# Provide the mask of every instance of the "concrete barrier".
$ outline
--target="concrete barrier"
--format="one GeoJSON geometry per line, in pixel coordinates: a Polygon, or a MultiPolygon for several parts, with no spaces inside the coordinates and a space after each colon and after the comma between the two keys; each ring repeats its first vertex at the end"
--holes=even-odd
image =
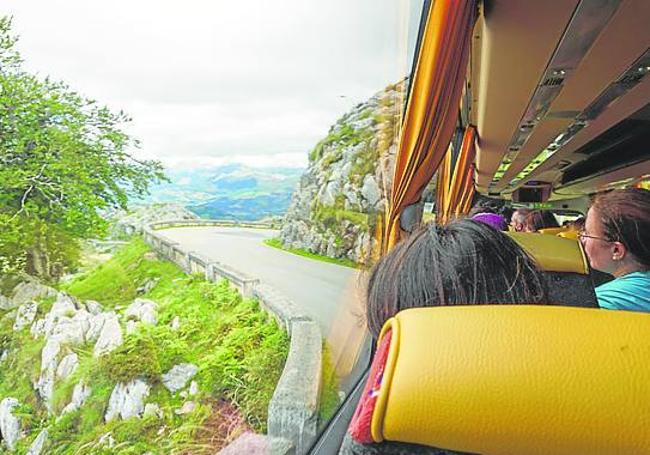
{"type": "Polygon", "coordinates": [[[165,237],[159,230],[167,228],[190,226],[218,226],[270,228],[268,223],[236,223],[231,221],[213,220],[180,220],[154,223],[142,229],[143,240],[162,256],[177,264],[188,273],[203,273],[209,282],[224,278],[236,286],[244,297],[255,297],[260,302],[260,306],[277,320],[279,324],[285,328],[291,339],[289,353],[281,376],[269,405],[268,420],[268,437],[278,441],[291,441],[292,447],[278,451],[278,455],[294,453],[298,455],[305,454],[317,433],[319,399],[322,371],[322,336],[318,324],[312,320],[290,300],[277,291],[272,286],[252,277],[225,264],[212,261],[196,252],[183,250],[179,244],[165,237]]]}

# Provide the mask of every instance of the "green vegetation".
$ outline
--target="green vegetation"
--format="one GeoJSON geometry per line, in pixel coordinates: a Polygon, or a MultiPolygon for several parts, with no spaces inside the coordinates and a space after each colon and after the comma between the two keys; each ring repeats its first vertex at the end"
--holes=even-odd
{"type": "Polygon", "coordinates": [[[78,238],[101,235],[108,225],[99,212],[109,208],[125,208],[128,198],[145,194],[150,183],[164,178],[161,164],[154,161],[135,160],[126,150],[137,143],[124,132],[123,125],[130,120],[123,112],[115,113],[70,89],[65,83],[37,77],[22,69],[22,59],[15,46],[17,39],[11,35],[11,18],[0,17],[0,273],[23,271],[54,282],[68,269],[74,269],[79,257],[78,238]]]}
{"type": "Polygon", "coordinates": [[[120,311],[130,304],[136,295],[136,288],[147,278],[159,279],[157,285],[144,297],[158,303],[158,325],[137,324],[135,332],[126,336],[122,346],[97,360],[92,355],[93,345],[63,347],[79,356],[79,367],[66,381],[57,380],[52,405],[57,415],[69,403],[74,385],[83,380],[93,391],[81,409],[58,418],[49,415],[40,403],[32,387],[40,372],[40,354],[44,340],[32,338],[28,330],[12,332],[10,319],[0,315],[0,344],[14,349],[0,371],[0,396],[14,396],[25,406],[20,412],[30,437],[21,441],[18,453],[23,453],[42,427],[49,427],[51,443],[48,454],[140,454],[150,450],[154,453],[215,453],[218,449],[211,439],[225,441],[224,427],[212,428],[219,420],[226,399],[245,420],[242,425],[257,431],[265,431],[268,404],[283,368],[288,350],[288,337],[275,321],[260,310],[256,300],[244,299],[225,281],[211,283],[198,276],[187,276],[174,264],[157,260],[142,240],[136,239],[119,251],[111,260],[62,287],[66,291],[82,299],[98,300],[106,310],[120,311]],[[158,403],[163,413],[163,418],[153,416],[103,422],[109,398],[116,383],[129,381],[137,378],[145,379],[152,389],[146,403],[158,403]],[[178,363],[193,363],[199,367],[196,379],[200,393],[191,399],[198,405],[189,414],[180,415],[175,413],[187,399],[171,393],[161,384],[160,375],[178,363]],[[116,443],[112,450],[98,442],[108,432],[116,443]],[[175,331],[170,324],[178,316],[181,326],[175,331]]]}
{"type": "Polygon", "coordinates": [[[338,392],[339,379],[336,375],[331,360],[331,356],[329,348],[325,342],[323,348],[322,383],[320,395],[319,422],[322,425],[326,424],[333,416],[337,409],[340,403],[338,392]]]}
{"type": "Polygon", "coordinates": [[[360,265],[348,259],[343,259],[333,258],[312,253],[304,249],[290,248],[285,247],[280,240],[276,238],[264,240],[264,244],[294,254],[312,259],[352,268],[359,268],[360,265]]]}

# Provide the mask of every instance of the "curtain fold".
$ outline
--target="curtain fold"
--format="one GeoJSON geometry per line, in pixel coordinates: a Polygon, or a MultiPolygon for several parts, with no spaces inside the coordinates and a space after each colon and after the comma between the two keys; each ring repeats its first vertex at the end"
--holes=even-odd
{"type": "Polygon", "coordinates": [[[390,201],[381,246],[384,253],[397,243],[403,234],[400,228],[399,218],[403,208],[418,202],[424,189],[441,163],[453,135],[465,79],[469,55],[469,46],[476,14],[476,0],[435,0],[429,11],[409,96],[405,117],[401,132],[390,201]]]}
{"type": "MultiPolygon", "coordinates": [[[[475,155],[475,143],[476,131],[475,127],[470,125],[465,130],[459,154],[452,173],[450,168],[447,172],[451,175],[444,181],[438,180],[437,192],[442,192],[444,199],[441,204],[437,206],[437,222],[444,223],[453,218],[465,214],[469,211],[472,197],[474,192],[473,177],[473,169],[472,165],[475,155]]],[[[449,161],[451,154],[448,152],[443,161],[449,161]]],[[[438,170],[439,174],[443,171],[442,165],[438,170]]]]}

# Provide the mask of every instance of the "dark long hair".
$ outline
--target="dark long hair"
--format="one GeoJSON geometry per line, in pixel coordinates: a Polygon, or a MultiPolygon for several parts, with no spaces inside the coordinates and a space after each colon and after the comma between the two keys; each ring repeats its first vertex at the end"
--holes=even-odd
{"type": "Polygon", "coordinates": [[[544,210],[536,210],[529,213],[524,220],[524,229],[531,232],[535,232],[540,229],[547,228],[554,228],[559,227],[557,220],[552,212],[544,210]]]}
{"type": "Polygon", "coordinates": [[[545,302],[547,293],[542,276],[531,257],[510,237],[479,222],[462,218],[441,226],[430,224],[422,227],[380,260],[371,272],[367,290],[366,308],[368,325],[372,333],[376,336],[387,319],[404,309],[418,307],[453,305],[538,303],[545,302]]]}
{"type": "Polygon", "coordinates": [[[595,197],[592,206],[597,212],[603,227],[604,235],[607,240],[621,242],[632,255],[644,266],[650,267],[650,191],[638,188],[630,188],[601,193],[595,197]]]}

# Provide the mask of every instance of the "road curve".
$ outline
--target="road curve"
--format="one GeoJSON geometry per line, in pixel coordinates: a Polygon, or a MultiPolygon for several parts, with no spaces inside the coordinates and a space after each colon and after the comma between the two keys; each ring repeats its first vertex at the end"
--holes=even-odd
{"type": "Polygon", "coordinates": [[[319,323],[324,335],[329,332],[342,307],[347,306],[346,299],[350,299],[351,289],[355,289],[359,278],[355,269],[310,259],[282,251],[263,244],[264,240],[276,236],[278,231],[273,230],[218,227],[182,227],[162,230],[163,235],[182,245],[183,249],[197,252],[213,260],[221,262],[262,281],[272,286],[291,300],[319,323]]]}

